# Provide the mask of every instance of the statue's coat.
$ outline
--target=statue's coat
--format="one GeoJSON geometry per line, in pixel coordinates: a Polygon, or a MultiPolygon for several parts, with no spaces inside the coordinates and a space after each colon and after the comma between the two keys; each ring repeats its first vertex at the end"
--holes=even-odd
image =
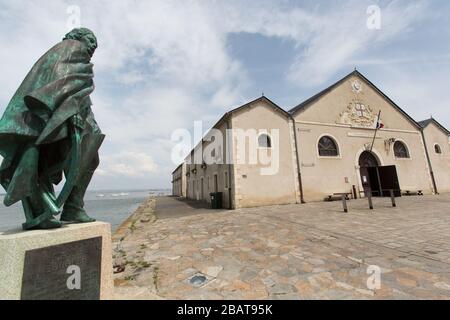
{"type": "MultiPolygon", "coordinates": [[[[68,137],[67,120],[78,113],[82,117],[93,132],[100,133],[91,110],[91,102],[89,96],[94,90],[93,77],[93,66],[90,62],[90,56],[86,45],[80,41],[74,40],[64,40],[52,48],[38,60],[26,77],[8,105],[0,123],[0,153],[4,159],[0,169],[0,182],[7,192],[4,202],[8,206],[31,194],[34,187],[38,169],[39,153],[31,151],[25,152],[25,147],[31,143],[38,145],[50,146],[68,137]]],[[[65,160],[55,155],[54,163],[65,160]]]]}

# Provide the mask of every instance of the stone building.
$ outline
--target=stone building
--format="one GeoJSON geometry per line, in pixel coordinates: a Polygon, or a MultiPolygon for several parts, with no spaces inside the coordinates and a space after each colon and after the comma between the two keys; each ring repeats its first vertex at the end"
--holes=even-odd
{"type": "Polygon", "coordinates": [[[186,158],[184,175],[179,169],[174,171],[174,190],[180,190],[179,184],[186,186],[186,197],[202,201],[210,201],[210,192],[222,192],[223,207],[232,209],[243,207],[321,201],[336,193],[348,193],[353,197],[364,197],[370,192],[374,196],[386,196],[392,188],[398,196],[402,193],[425,193],[450,192],[450,154],[449,131],[433,119],[417,122],[359,72],[355,71],[289,111],[285,111],[265,96],[226,113],[212,128],[186,158]],[[222,140],[219,145],[215,137],[219,132],[222,140]],[[204,161],[211,155],[214,161],[204,161]]]}
{"type": "Polygon", "coordinates": [[[172,195],[182,197],[186,197],[186,163],[184,162],[178,166],[172,173],[172,195]]]}
{"type": "Polygon", "coordinates": [[[433,186],[436,193],[443,192],[450,192],[450,159],[449,140],[450,132],[435,120],[432,118],[427,120],[421,121],[419,123],[423,129],[422,130],[425,145],[429,163],[430,173],[433,178],[433,186]]]}

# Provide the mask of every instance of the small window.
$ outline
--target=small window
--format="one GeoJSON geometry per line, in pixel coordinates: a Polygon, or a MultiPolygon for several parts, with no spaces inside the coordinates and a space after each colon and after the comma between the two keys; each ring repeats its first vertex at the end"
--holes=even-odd
{"type": "Polygon", "coordinates": [[[339,153],[338,148],[336,143],[331,137],[327,136],[323,136],[319,141],[318,145],[319,155],[321,156],[330,157],[334,157],[339,156],[339,153]]]}
{"type": "Polygon", "coordinates": [[[434,145],[435,153],[440,154],[442,153],[442,151],[439,145],[437,144],[434,145]]]}
{"type": "Polygon", "coordinates": [[[396,141],[394,144],[394,154],[396,158],[410,158],[408,150],[406,146],[403,142],[399,141],[396,141]]]}
{"type": "Polygon", "coordinates": [[[265,134],[261,134],[258,138],[258,143],[259,147],[264,148],[271,148],[271,140],[269,135],[265,134]]]}

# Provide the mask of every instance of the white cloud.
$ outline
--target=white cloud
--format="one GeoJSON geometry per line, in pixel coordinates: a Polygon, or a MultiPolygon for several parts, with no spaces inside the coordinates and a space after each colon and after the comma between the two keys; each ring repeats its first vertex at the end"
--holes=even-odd
{"type": "MultiPolygon", "coordinates": [[[[426,4],[394,1],[382,8],[382,28],[379,32],[366,30],[366,7],[373,2],[352,1],[318,5],[306,9],[287,1],[134,1],[130,0],[116,1],[76,1],[0,0],[0,69],[2,73],[0,80],[0,104],[5,106],[34,62],[66,33],[67,7],[74,4],[80,5],[82,25],[93,29],[99,40],[99,47],[94,57],[97,90],[93,94],[94,110],[97,120],[107,137],[101,150],[101,166],[97,175],[103,186],[108,182],[119,183],[112,176],[129,177],[134,185],[141,175],[140,185],[168,186],[174,164],[170,163],[171,133],[178,128],[192,129],[194,120],[205,120],[204,128],[212,125],[229,107],[240,104],[249,99],[247,89],[252,82],[243,63],[230,54],[227,40],[231,33],[256,33],[264,36],[290,40],[295,44],[297,50],[287,76],[292,83],[300,87],[324,84],[343,67],[347,70],[354,61],[373,59],[370,52],[373,48],[407,35],[415,21],[425,14],[426,4]]],[[[123,178],[119,182],[127,185],[127,180],[123,178]]]]}
{"type": "Polygon", "coordinates": [[[103,157],[101,165],[96,173],[102,176],[106,176],[110,175],[114,176],[131,177],[146,177],[150,174],[157,172],[158,168],[149,154],[144,152],[139,152],[125,151],[117,154],[107,156],[103,157]]]}
{"type": "Polygon", "coordinates": [[[417,121],[427,119],[432,116],[448,128],[450,124],[450,119],[448,105],[450,97],[448,89],[448,85],[450,82],[450,59],[444,63],[439,63],[434,66],[426,65],[419,65],[412,62],[408,64],[390,65],[379,64],[376,67],[383,76],[381,87],[384,92],[417,121]]]}
{"type": "MultiPolygon", "coordinates": [[[[125,156],[137,155],[133,150],[143,150],[138,154],[146,160],[135,168],[149,171],[153,167],[144,165],[150,161],[143,156],[146,154],[156,158],[159,163],[168,162],[171,144],[167,141],[173,130],[180,127],[191,128],[193,121],[205,117],[216,118],[228,104],[236,104],[242,98],[241,83],[246,80],[245,69],[228,55],[226,44],[226,33],[219,29],[211,14],[211,9],[199,2],[135,1],[75,1],[81,7],[81,24],[94,30],[99,40],[99,47],[94,57],[97,91],[93,94],[94,112],[101,128],[108,135],[101,150],[102,166],[98,175],[112,173],[133,176],[137,172],[123,162],[115,153],[125,156]],[[158,146],[156,142],[164,139],[165,147],[158,146]],[[223,106],[216,97],[226,97],[223,106]]],[[[1,66],[5,76],[0,79],[1,92],[0,101],[5,105],[33,63],[52,45],[61,39],[66,32],[67,8],[73,1],[56,1],[43,3],[39,1],[20,1],[14,2],[0,1],[2,15],[11,18],[2,20],[2,29],[9,32],[0,32],[1,50],[0,61],[9,61],[1,66]]],[[[164,178],[159,177],[159,183],[167,185],[170,180],[170,171],[165,166],[164,178]]]]}
{"type": "Polygon", "coordinates": [[[331,9],[326,16],[313,32],[314,34],[311,40],[305,47],[304,52],[298,55],[289,71],[288,77],[299,86],[314,86],[322,84],[343,67],[349,68],[348,64],[359,56],[370,55],[370,51],[384,43],[403,37],[410,31],[411,25],[425,13],[426,3],[422,1],[410,3],[403,3],[395,1],[386,6],[381,8],[381,30],[369,30],[366,25],[368,16],[366,12],[367,3],[350,1],[339,10],[331,9]]]}

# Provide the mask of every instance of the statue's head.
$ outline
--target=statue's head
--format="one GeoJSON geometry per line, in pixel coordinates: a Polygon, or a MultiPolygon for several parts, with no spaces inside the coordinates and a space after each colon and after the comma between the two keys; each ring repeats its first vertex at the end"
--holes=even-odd
{"type": "Polygon", "coordinates": [[[77,40],[82,42],[85,43],[88,48],[88,51],[91,56],[93,55],[97,47],[97,39],[92,31],[86,28],[75,28],[67,34],[65,36],[63,40],[77,40]]]}

